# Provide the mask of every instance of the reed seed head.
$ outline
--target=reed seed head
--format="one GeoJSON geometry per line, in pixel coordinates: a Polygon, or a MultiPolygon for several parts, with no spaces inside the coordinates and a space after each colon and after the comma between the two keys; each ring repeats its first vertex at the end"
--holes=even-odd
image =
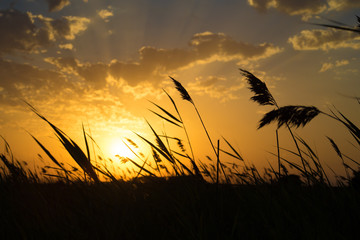
{"type": "Polygon", "coordinates": [[[289,105],[275,109],[265,114],[261,120],[258,129],[259,129],[268,124],[274,121],[278,121],[278,128],[285,124],[291,127],[293,126],[297,128],[301,126],[304,126],[320,113],[320,110],[313,106],[293,106],[289,105]]]}
{"type": "Polygon", "coordinates": [[[241,71],[242,75],[246,77],[247,81],[250,86],[249,88],[255,95],[250,99],[258,103],[261,105],[277,105],[275,100],[270,92],[267,87],[266,84],[251,73],[245,70],[241,69],[238,69],[241,71]]]}
{"type": "Polygon", "coordinates": [[[174,79],[175,78],[170,77],[174,83],[175,84],[175,88],[178,90],[181,95],[182,99],[190,102],[193,104],[194,104],[192,99],[187,91],[182,85],[181,83],[174,79]]]}

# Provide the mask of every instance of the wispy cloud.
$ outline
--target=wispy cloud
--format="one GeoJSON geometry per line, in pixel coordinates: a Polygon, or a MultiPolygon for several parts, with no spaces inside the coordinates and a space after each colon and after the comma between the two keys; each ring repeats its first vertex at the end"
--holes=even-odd
{"type": "Polygon", "coordinates": [[[57,58],[53,58],[49,61],[58,67],[60,71],[64,71],[69,72],[69,68],[76,74],[95,86],[100,87],[105,86],[108,75],[118,80],[125,80],[129,85],[134,86],[142,82],[150,82],[154,84],[160,83],[171,72],[188,68],[201,64],[207,64],[216,61],[226,62],[234,60],[243,61],[255,61],[261,59],[267,58],[281,51],[281,49],[269,43],[264,43],[256,45],[234,40],[230,37],[222,33],[217,33],[205,32],[196,34],[193,36],[189,43],[190,48],[186,48],[182,49],[178,48],[168,49],[157,48],[148,46],[142,47],[139,51],[139,60],[135,62],[127,62],[115,60],[108,64],[100,63],[83,63],[73,58],[67,58],[61,57],[57,58]]]}
{"type": "Polygon", "coordinates": [[[303,30],[298,34],[294,36],[289,38],[288,41],[292,45],[295,50],[322,50],[326,51],[332,49],[344,48],[348,48],[359,49],[360,47],[360,35],[352,32],[344,31],[329,29],[324,30],[322,29],[316,29],[314,30],[303,30]]]}
{"type": "Polygon", "coordinates": [[[49,29],[50,33],[66,39],[71,40],[75,39],[75,36],[80,33],[86,30],[87,26],[90,22],[89,18],[74,16],[65,16],[57,20],[49,19],[43,19],[44,21],[45,22],[51,26],[49,29]]]}
{"type": "Polygon", "coordinates": [[[245,83],[239,79],[234,83],[230,83],[227,79],[223,77],[213,76],[208,76],[207,78],[199,77],[195,79],[195,82],[188,83],[187,89],[193,93],[201,96],[205,95],[215,99],[219,99],[222,103],[230,100],[238,99],[240,94],[239,95],[239,91],[245,87],[245,83]]]}
{"type": "Polygon", "coordinates": [[[339,11],[353,8],[360,7],[360,2],[357,0],[248,0],[248,4],[256,9],[260,12],[264,13],[271,9],[275,9],[281,12],[292,16],[295,15],[300,15],[305,20],[314,15],[317,15],[329,11],[339,11]]]}
{"type": "Polygon", "coordinates": [[[305,19],[312,15],[318,14],[324,12],[328,8],[326,3],[322,0],[300,0],[302,1],[296,0],[248,0],[249,5],[261,12],[265,12],[270,9],[273,8],[283,13],[290,15],[301,15],[305,19]]]}
{"type": "Polygon", "coordinates": [[[332,10],[341,11],[349,9],[356,8],[360,7],[360,2],[357,0],[329,0],[327,1],[329,8],[329,10],[332,10]]]}
{"type": "Polygon", "coordinates": [[[72,50],[73,50],[74,46],[73,48],[73,44],[69,43],[65,43],[67,44],[59,44],[59,48],[63,49],[72,50]]]}
{"type": "Polygon", "coordinates": [[[348,65],[349,63],[349,61],[347,60],[339,60],[335,61],[335,63],[327,62],[322,64],[322,66],[319,72],[323,72],[327,71],[336,67],[345,66],[343,65],[348,65]]]}
{"type": "Polygon", "coordinates": [[[110,6],[106,9],[102,9],[97,11],[98,16],[104,20],[105,22],[109,22],[109,18],[113,16],[114,16],[113,10],[111,6],[110,6]]]}
{"type": "Polygon", "coordinates": [[[68,82],[58,71],[43,69],[24,63],[17,63],[0,59],[0,87],[3,89],[1,93],[1,102],[13,103],[19,98],[26,98],[30,97],[34,99],[53,95],[58,92],[63,91],[67,88],[71,89],[76,87],[72,83],[68,82]]]}
{"type": "Polygon", "coordinates": [[[46,0],[48,4],[49,12],[53,12],[62,10],[65,7],[69,5],[70,5],[70,1],[68,0],[46,0]]]}
{"type": "Polygon", "coordinates": [[[87,24],[91,21],[88,19],[83,17],[69,16],[65,16],[58,19],[54,19],[42,16],[43,15],[34,15],[29,12],[23,12],[13,9],[9,9],[5,10],[0,10],[0,31],[2,36],[0,39],[0,54],[18,52],[33,53],[51,46],[55,42],[59,40],[73,40],[76,36],[87,28],[87,24]]]}

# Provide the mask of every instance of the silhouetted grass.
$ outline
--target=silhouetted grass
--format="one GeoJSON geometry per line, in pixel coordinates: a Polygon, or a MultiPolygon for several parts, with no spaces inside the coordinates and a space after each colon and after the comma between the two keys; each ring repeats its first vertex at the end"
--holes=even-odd
{"type": "Polygon", "coordinates": [[[135,182],[97,183],[75,182],[71,184],[62,182],[54,183],[0,183],[1,227],[0,238],[5,239],[45,239],[192,239],[354,239],[358,233],[356,226],[360,221],[359,192],[352,188],[303,187],[283,182],[279,185],[235,185],[223,184],[219,185],[209,184],[192,179],[174,177],[167,180],[163,178],[139,179],[135,182]]]}
{"type": "Polygon", "coordinates": [[[182,98],[193,105],[215,155],[216,160],[207,155],[207,160],[195,159],[189,136],[177,105],[169,94],[165,92],[172,103],[173,110],[166,109],[152,102],[160,113],[150,110],[167,124],[184,130],[185,141],[179,136],[173,136],[166,133],[161,134],[148,123],[154,140],[137,134],[140,140],[148,144],[152,157],[144,157],[134,139],[124,139],[124,143],[134,152],[135,158],[120,158],[122,162],[131,162],[136,169],[127,180],[116,178],[107,162],[102,165],[95,163],[95,158],[102,160],[100,156],[91,156],[89,140],[95,143],[94,139],[82,128],[86,148],[85,152],[69,137],[29,104],[30,109],[41,119],[51,126],[60,142],[80,169],[65,166],[34,136],[30,134],[55,166],[45,166],[41,172],[32,171],[14,157],[9,145],[4,138],[5,151],[0,157],[3,164],[0,170],[0,238],[35,239],[254,239],[353,239],[359,235],[356,226],[360,221],[360,174],[348,162],[360,166],[359,162],[343,153],[333,139],[328,137],[335,154],[341,159],[346,171],[346,177],[342,176],[336,185],[331,183],[320,159],[307,142],[292,131],[291,127],[304,126],[319,114],[327,115],[345,127],[360,146],[360,129],[338,110],[326,113],[313,106],[278,106],[265,83],[246,70],[241,70],[255,95],[251,99],[261,104],[275,107],[260,120],[259,128],[276,121],[279,127],[286,125],[296,145],[296,151],[282,148],[277,142],[277,153],[272,153],[278,160],[278,171],[270,163],[268,168],[260,171],[252,163],[245,159],[226,138],[218,139],[215,145],[193,100],[179,81],[171,78],[182,98]],[[280,155],[280,150],[301,159],[301,164],[289,160],[280,155]],[[232,161],[223,161],[226,157],[232,161]]]}

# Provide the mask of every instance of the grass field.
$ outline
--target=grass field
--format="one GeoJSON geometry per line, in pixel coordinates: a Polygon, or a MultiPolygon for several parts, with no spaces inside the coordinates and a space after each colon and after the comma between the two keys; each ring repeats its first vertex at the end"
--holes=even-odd
{"type": "MultiPolygon", "coordinates": [[[[305,140],[293,133],[293,129],[304,126],[319,114],[332,118],[345,128],[353,136],[355,143],[360,145],[360,129],[339,111],[326,113],[313,106],[279,106],[270,92],[262,81],[246,70],[241,70],[254,94],[252,100],[261,105],[270,105],[275,109],[265,114],[259,124],[259,128],[276,121],[278,128],[285,127],[290,132],[296,151],[282,149],[277,142],[277,165],[260,171],[253,165],[245,160],[226,139],[221,139],[222,144],[231,150],[220,149],[220,139],[216,143],[210,136],[196,104],[183,86],[175,79],[171,79],[184,100],[192,104],[200,120],[216,159],[201,161],[194,157],[193,148],[177,105],[170,95],[166,93],[173,106],[170,110],[153,103],[156,109],[155,114],[169,124],[179,126],[184,132],[185,140],[169,135],[161,135],[148,123],[155,140],[150,140],[138,135],[152,150],[152,159],[148,159],[139,154],[136,159],[122,159],[134,164],[136,170],[130,179],[117,179],[105,165],[99,165],[90,148],[94,139],[82,128],[87,149],[83,150],[76,143],[28,103],[32,111],[41,119],[50,125],[57,137],[74,161],[74,167],[70,168],[54,157],[45,145],[32,136],[52,163],[42,172],[31,171],[14,157],[8,144],[4,138],[5,152],[0,155],[2,162],[0,177],[0,239],[7,239],[151,239],[357,239],[360,220],[360,202],[358,161],[350,158],[339,150],[334,140],[329,138],[334,152],[342,162],[347,176],[338,176],[336,183],[331,183],[321,161],[305,140]],[[285,151],[299,159],[300,165],[282,157],[279,151],[285,151]],[[220,153],[235,160],[232,164],[223,162],[220,153]],[[175,141],[176,147],[168,142],[175,141]]],[[[137,144],[128,138],[127,142],[130,148],[137,144]]]]}
{"type": "Polygon", "coordinates": [[[186,179],[148,179],[145,183],[135,182],[103,183],[92,184],[81,182],[71,184],[61,183],[0,183],[1,205],[1,231],[0,235],[2,239],[107,239],[357,239],[360,219],[360,193],[353,188],[316,186],[310,187],[296,187],[285,185],[246,185],[212,184],[186,179]]]}

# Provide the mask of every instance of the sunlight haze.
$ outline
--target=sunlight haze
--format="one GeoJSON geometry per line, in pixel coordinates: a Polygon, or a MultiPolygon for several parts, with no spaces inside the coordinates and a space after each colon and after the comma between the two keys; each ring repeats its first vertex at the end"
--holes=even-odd
{"type": "MultiPolygon", "coordinates": [[[[260,106],[249,99],[253,96],[238,68],[247,70],[265,82],[279,105],[297,105],[314,106],[327,113],[336,108],[353,122],[359,125],[360,105],[354,97],[360,97],[360,34],[318,26],[312,23],[331,24],[335,21],[354,27],[358,24],[356,15],[360,16],[360,1],[342,0],[289,1],[271,0],[266,1],[252,0],[245,1],[195,0],[186,1],[166,0],[105,1],[95,0],[82,1],[66,0],[53,1],[3,0],[0,4],[0,133],[9,144],[16,158],[31,165],[52,165],[42,150],[28,133],[33,135],[61,160],[67,163],[71,160],[46,122],[35,115],[24,102],[28,102],[52,123],[61,129],[85,150],[85,145],[82,123],[88,135],[88,141],[95,150],[91,155],[98,155],[118,161],[119,166],[127,166],[132,168],[131,163],[120,163],[116,156],[138,160],[124,143],[131,145],[126,139],[130,139],[139,146],[135,153],[142,152],[146,158],[151,155],[151,148],[137,134],[153,141],[154,136],[147,122],[161,135],[169,135],[183,139],[185,149],[189,150],[184,132],[149,111],[160,112],[154,103],[175,114],[175,110],[164,90],[175,100],[187,129],[196,160],[207,161],[207,156],[216,159],[192,104],[182,100],[169,76],[181,82],[195,102],[213,142],[220,140],[220,147],[226,148],[225,137],[242,155],[245,160],[261,168],[276,164],[276,148],[275,123],[257,130],[258,122],[266,112],[272,110],[272,106],[260,106]],[[38,153],[45,159],[40,161],[38,153]]],[[[344,153],[358,160],[360,152],[353,144],[352,136],[336,121],[321,114],[304,127],[293,130],[315,149],[321,162],[342,174],[341,162],[325,136],[333,138],[344,153]]],[[[294,145],[286,128],[280,128],[280,146],[294,151],[294,145]]],[[[175,139],[169,139],[169,144],[176,146],[175,139]]],[[[0,152],[6,150],[1,139],[0,152]]]]}

